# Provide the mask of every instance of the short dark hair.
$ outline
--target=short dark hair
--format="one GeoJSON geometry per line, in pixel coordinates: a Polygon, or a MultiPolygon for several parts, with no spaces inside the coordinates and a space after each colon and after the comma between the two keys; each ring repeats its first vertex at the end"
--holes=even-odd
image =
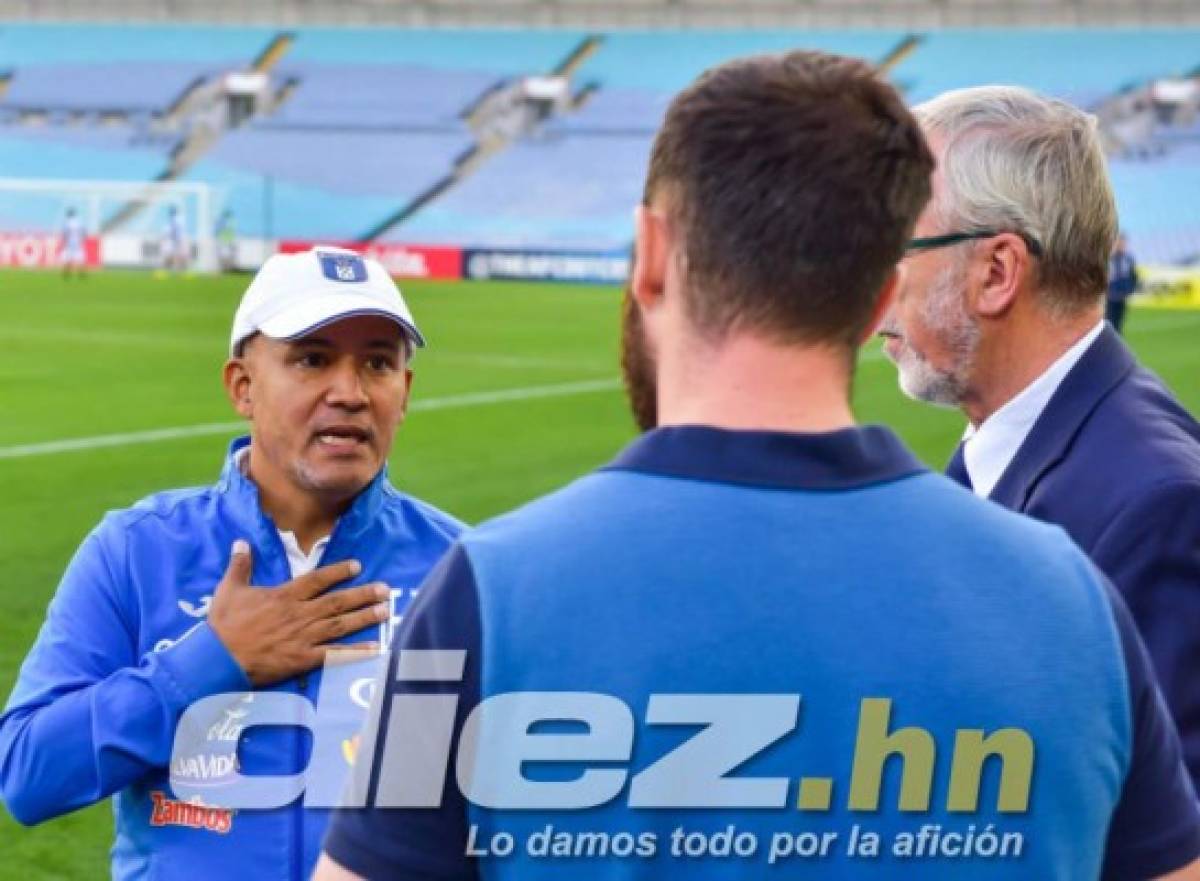
{"type": "Polygon", "coordinates": [[[917,123],[898,94],[866,62],[819,52],[798,51],[737,59],[708,71],[673,100],[653,146],[644,198],[648,206],[661,194],[671,223],[683,241],[688,316],[701,334],[718,338],[736,327],[755,330],[783,342],[858,344],[888,273],[901,257],[918,215],[929,198],[934,161],[917,123]]]}

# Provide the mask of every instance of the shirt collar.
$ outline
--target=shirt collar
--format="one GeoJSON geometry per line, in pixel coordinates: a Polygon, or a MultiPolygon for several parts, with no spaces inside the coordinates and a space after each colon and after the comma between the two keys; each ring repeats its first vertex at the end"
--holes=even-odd
{"type": "Polygon", "coordinates": [[[729,430],[707,426],[677,426],[655,429],[632,442],[605,470],[627,470],[673,477],[783,489],[814,490],[848,490],[899,479],[927,470],[889,429],[881,426],[857,427],[822,433],[801,433],[729,430]]]}
{"type": "MultiPolygon", "coordinates": [[[[231,515],[260,542],[277,529],[262,509],[258,488],[242,471],[239,462],[244,450],[249,450],[250,436],[243,436],[234,439],[230,444],[217,489],[230,506],[231,515]]],[[[335,531],[353,536],[360,534],[373,522],[382,505],[389,486],[386,463],[374,478],[355,498],[349,509],[338,519],[335,531]]]]}
{"type": "Polygon", "coordinates": [[[1099,336],[1104,326],[1103,319],[1057,359],[1037,378],[977,427],[968,425],[964,437],[963,460],[974,491],[980,497],[988,498],[1062,381],[1099,336]]]}

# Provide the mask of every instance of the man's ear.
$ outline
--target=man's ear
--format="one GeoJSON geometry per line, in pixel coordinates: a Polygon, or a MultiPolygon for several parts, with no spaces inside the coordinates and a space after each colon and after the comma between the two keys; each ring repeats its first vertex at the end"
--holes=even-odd
{"type": "Polygon", "coordinates": [[[401,394],[401,399],[400,416],[398,424],[403,424],[407,415],[412,386],[413,376],[413,372],[411,368],[406,366],[404,369],[404,385],[401,394]]]}
{"type": "Polygon", "coordinates": [[[864,345],[876,332],[882,324],[895,302],[906,273],[906,267],[902,264],[897,264],[886,278],[881,288],[870,318],[858,342],[859,347],[864,345]]]}
{"type": "Polygon", "coordinates": [[[251,374],[244,357],[235,356],[228,359],[223,368],[223,382],[228,397],[235,410],[244,418],[250,421],[253,417],[253,405],[251,395],[251,374]]]}
{"type": "Polygon", "coordinates": [[[659,210],[640,204],[635,210],[635,236],[634,259],[630,279],[630,293],[643,310],[651,310],[660,305],[664,294],[670,247],[668,229],[665,217],[659,210]]]}
{"type": "Polygon", "coordinates": [[[992,318],[1001,317],[1008,312],[1033,269],[1033,258],[1024,239],[1015,233],[1004,233],[978,244],[976,252],[972,257],[970,276],[975,283],[971,304],[975,313],[981,317],[992,318]]]}

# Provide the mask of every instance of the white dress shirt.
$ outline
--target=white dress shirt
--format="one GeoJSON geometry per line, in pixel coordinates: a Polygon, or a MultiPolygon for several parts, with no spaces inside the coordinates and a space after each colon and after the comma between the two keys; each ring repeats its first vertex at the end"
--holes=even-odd
{"type": "Polygon", "coordinates": [[[984,498],[988,497],[1008,467],[1051,398],[1066,376],[1101,333],[1104,323],[1102,319],[1097,325],[1057,359],[1047,370],[977,427],[969,425],[964,435],[963,460],[975,494],[984,498]]]}

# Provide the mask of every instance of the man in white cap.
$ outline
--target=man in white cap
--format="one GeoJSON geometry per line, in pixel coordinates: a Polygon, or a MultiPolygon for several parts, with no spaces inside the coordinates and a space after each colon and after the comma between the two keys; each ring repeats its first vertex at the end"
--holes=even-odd
{"type": "MultiPolygon", "coordinates": [[[[214,486],[160,493],[106,516],[80,547],[66,572],[0,722],[0,786],[7,809],[23,824],[38,823],[116,794],[112,877],[307,879],[318,853],[328,813],[295,800],[283,808],[238,811],[221,805],[221,789],[253,775],[302,775],[310,764],[328,775],[328,754],[317,755],[306,727],[247,727],[247,716],[266,691],[302,709],[309,704],[366,708],[374,670],[356,678],[321,669],[330,646],[352,642],[377,652],[417,586],[463,528],[455,519],[391,487],[385,465],[395,431],[404,419],[411,380],[410,353],[425,342],[396,286],[378,263],[342,249],[318,247],[307,253],[270,257],[247,290],[235,317],[223,382],[234,408],[251,423],[250,435],[232,442],[221,477],[214,486]],[[197,737],[199,746],[182,754],[174,736],[186,709],[213,695],[228,695],[222,714],[197,737]]],[[[336,751],[343,775],[355,758],[358,718],[348,718],[336,751]]]]}

